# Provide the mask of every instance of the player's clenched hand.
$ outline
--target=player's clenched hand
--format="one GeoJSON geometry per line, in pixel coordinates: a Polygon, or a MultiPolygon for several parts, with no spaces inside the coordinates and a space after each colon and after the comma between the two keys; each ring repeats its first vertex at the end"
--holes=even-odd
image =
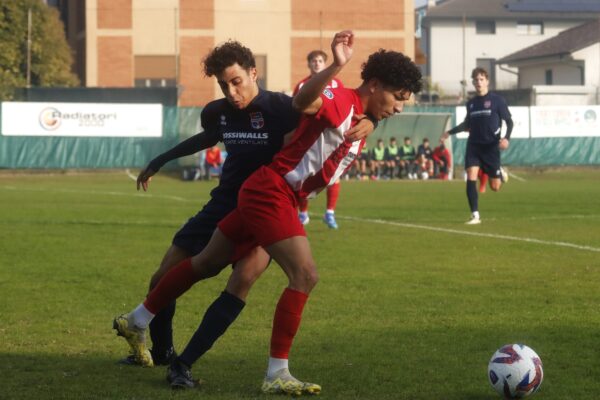
{"type": "Polygon", "coordinates": [[[137,183],[136,181],[138,191],[140,190],[140,186],[142,187],[144,191],[147,191],[148,185],[151,178],[156,172],[149,167],[151,166],[147,166],[143,171],[141,171],[137,178],[137,183]]]}
{"type": "Polygon", "coordinates": [[[360,121],[354,126],[344,133],[346,139],[352,142],[365,138],[371,134],[374,131],[375,127],[372,121],[363,114],[353,116],[353,119],[360,121]]]}
{"type": "Polygon", "coordinates": [[[500,140],[499,144],[499,148],[500,150],[504,150],[508,148],[509,146],[509,140],[508,140],[505,138],[504,138],[500,140]]]}
{"type": "Polygon", "coordinates": [[[343,66],[351,59],[353,52],[353,45],[354,35],[351,30],[347,30],[336,33],[331,45],[332,52],[334,56],[334,64],[338,66],[343,66]]]}

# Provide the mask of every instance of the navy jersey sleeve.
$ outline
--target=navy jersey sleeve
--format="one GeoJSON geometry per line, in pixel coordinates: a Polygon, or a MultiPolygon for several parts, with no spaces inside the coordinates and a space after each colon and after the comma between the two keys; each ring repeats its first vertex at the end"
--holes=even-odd
{"type": "Polygon", "coordinates": [[[501,119],[507,124],[507,129],[505,137],[506,139],[510,139],[513,127],[513,123],[511,114],[505,101],[502,97],[499,96],[498,107],[498,114],[501,119]]]}
{"type": "Polygon", "coordinates": [[[282,93],[276,93],[271,99],[271,105],[278,116],[279,115],[284,122],[285,120],[285,124],[283,127],[284,132],[287,133],[293,130],[297,127],[301,115],[298,111],[293,108],[292,103],[293,98],[282,93]]]}
{"type": "Polygon", "coordinates": [[[220,112],[219,101],[214,101],[207,104],[203,109],[201,113],[201,124],[204,131],[206,135],[212,138],[217,141],[222,141],[222,136],[219,127],[220,117],[222,113],[220,112]]]}
{"type": "Polygon", "coordinates": [[[511,115],[507,105],[505,101],[502,97],[498,96],[498,111],[499,115],[502,120],[506,121],[509,119],[511,119],[511,115]]]}
{"type": "Polygon", "coordinates": [[[464,121],[448,131],[449,134],[452,135],[465,131],[469,130],[470,123],[469,118],[469,102],[468,101],[466,105],[467,111],[464,121]]]}

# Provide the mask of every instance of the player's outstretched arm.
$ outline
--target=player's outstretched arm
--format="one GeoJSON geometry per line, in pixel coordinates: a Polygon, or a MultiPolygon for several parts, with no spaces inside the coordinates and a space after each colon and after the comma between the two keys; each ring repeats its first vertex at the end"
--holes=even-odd
{"type": "Polygon", "coordinates": [[[444,142],[451,135],[457,134],[457,133],[465,131],[469,129],[468,126],[468,122],[466,118],[464,121],[455,127],[443,133],[440,138],[440,143],[444,142]]]}
{"type": "Polygon", "coordinates": [[[138,191],[142,187],[144,191],[146,191],[151,177],[159,171],[167,162],[184,156],[191,155],[197,152],[213,146],[219,141],[214,135],[211,135],[206,132],[201,132],[189,138],[178,144],[166,152],[153,159],[138,176],[136,183],[138,191]]]}
{"type": "Polygon", "coordinates": [[[334,57],[334,62],[322,71],[312,76],[302,87],[293,100],[293,105],[295,109],[303,113],[312,115],[317,113],[323,103],[320,95],[329,83],[351,59],[353,52],[354,33],[348,30],[339,32],[334,36],[331,46],[334,57]]]}

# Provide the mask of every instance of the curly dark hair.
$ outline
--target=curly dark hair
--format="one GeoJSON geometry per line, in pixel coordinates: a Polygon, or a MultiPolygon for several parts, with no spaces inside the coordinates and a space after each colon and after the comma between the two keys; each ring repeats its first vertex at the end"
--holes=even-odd
{"type": "Polygon", "coordinates": [[[256,66],[255,60],[252,51],[248,48],[244,46],[239,42],[230,39],[226,42],[214,48],[204,59],[204,72],[206,76],[211,77],[219,74],[229,67],[237,63],[241,67],[247,71],[251,68],[255,68],[256,66]]]}
{"type": "Polygon", "coordinates": [[[368,59],[362,66],[361,78],[366,82],[373,78],[377,79],[384,85],[396,89],[400,89],[407,90],[413,93],[417,93],[421,91],[423,85],[421,72],[411,59],[400,52],[388,51],[381,49],[370,55],[368,59]]]}

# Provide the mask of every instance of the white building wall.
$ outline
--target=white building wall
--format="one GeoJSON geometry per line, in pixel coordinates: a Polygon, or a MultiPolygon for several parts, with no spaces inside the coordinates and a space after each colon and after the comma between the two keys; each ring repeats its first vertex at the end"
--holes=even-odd
{"type": "Polygon", "coordinates": [[[576,59],[585,60],[585,86],[593,86],[597,87],[600,86],[600,42],[593,45],[573,53],[573,58],[576,59]]]}
{"type": "MultiPolygon", "coordinates": [[[[519,35],[516,28],[517,20],[496,20],[496,34],[476,34],[475,21],[467,20],[465,31],[465,52],[463,56],[463,32],[461,20],[441,21],[431,21],[430,32],[430,63],[432,83],[439,84],[445,95],[460,95],[462,90],[460,82],[463,77],[463,58],[465,63],[464,74],[468,84],[468,90],[472,89],[470,83],[470,71],[476,67],[477,58],[489,58],[498,59],[556,35],[563,30],[573,27],[582,23],[581,21],[556,21],[544,22],[544,35],[519,35]]],[[[496,67],[496,89],[509,89],[517,87],[517,75],[503,71],[496,67]]]]}
{"type": "Polygon", "coordinates": [[[581,69],[578,67],[584,65],[583,61],[574,60],[570,62],[552,62],[541,64],[522,66],[519,69],[520,76],[519,83],[519,88],[529,88],[535,85],[546,85],[546,70],[552,70],[552,85],[574,85],[581,86],[581,69]]]}

